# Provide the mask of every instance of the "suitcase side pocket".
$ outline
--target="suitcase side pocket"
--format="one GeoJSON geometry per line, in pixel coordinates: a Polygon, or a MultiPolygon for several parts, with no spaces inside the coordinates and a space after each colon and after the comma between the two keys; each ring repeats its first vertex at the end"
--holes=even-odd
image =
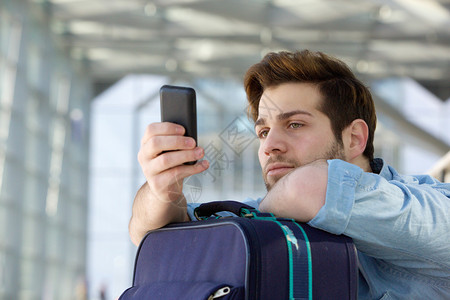
{"type": "Polygon", "coordinates": [[[222,300],[239,300],[244,299],[244,287],[234,287],[224,284],[220,284],[212,282],[157,282],[159,283],[154,283],[133,287],[125,291],[119,299],[121,300],[136,299],[156,299],[160,300],[164,299],[195,300],[211,300],[215,299],[222,300]]]}

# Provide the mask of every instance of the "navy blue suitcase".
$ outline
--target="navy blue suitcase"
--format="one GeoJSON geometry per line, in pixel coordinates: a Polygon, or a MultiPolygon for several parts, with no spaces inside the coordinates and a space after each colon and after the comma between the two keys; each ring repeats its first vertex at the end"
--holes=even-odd
{"type": "Polygon", "coordinates": [[[280,300],[285,299],[356,299],[358,274],[356,250],[350,238],[331,234],[289,219],[275,218],[269,214],[263,214],[244,204],[233,201],[219,201],[201,205],[195,212],[199,219],[208,219],[203,221],[172,224],[165,227],[148,233],[139,246],[136,258],[133,285],[121,295],[120,300],[133,299],[183,300],[220,299],[280,300]],[[241,217],[217,218],[209,216],[221,211],[230,211],[241,217]]]}

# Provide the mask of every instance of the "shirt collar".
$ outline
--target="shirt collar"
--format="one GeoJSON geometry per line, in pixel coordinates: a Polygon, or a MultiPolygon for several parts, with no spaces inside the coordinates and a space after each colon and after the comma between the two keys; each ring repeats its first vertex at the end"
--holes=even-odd
{"type": "Polygon", "coordinates": [[[392,180],[394,178],[394,174],[398,174],[397,173],[394,169],[384,162],[384,160],[380,158],[376,158],[370,162],[370,165],[373,173],[377,174],[383,177],[388,180],[392,180]]]}

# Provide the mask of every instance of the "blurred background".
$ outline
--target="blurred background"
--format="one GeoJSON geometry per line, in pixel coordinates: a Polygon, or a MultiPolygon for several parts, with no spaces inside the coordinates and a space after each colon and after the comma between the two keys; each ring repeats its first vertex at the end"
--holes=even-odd
{"type": "Polygon", "coordinates": [[[450,0],[114,0],[0,0],[0,299],[115,299],[131,284],[136,248],[128,238],[128,225],[134,194],[144,181],[136,157],[146,125],[159,120],[159,88],[164,84],[192,86],[197,92],[199,144],[205,148],[211,167],[207,173],[187,179],[184,192],[191,202],[262,197],[265,192],[256,155],[257,141],[245,112],[245,94],[242,87],[242,78],[247,68],[258,61],[269,51],[308,49],[321,51],[343,59],[371,89],[375,98],[378,120],[375,142],[376,153],[401,172],[409,174],[428,173],[441,180],[450,181],[450,29],[450,0]]]}

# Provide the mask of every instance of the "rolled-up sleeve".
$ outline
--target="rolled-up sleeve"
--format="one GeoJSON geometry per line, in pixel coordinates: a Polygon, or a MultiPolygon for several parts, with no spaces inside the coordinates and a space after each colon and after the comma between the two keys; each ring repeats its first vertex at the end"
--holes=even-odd
{"type": "Polygon", "coordinates": [[[328,179],[325,205],[320,210],[316,216],[309,223],[310,225],[335,234],[343,234],[347,227],[351,214],[354,205],[356,186],[363,172],[362,169],[355,165],[346,163],[340,160],[328,160],[328,179]]]}

